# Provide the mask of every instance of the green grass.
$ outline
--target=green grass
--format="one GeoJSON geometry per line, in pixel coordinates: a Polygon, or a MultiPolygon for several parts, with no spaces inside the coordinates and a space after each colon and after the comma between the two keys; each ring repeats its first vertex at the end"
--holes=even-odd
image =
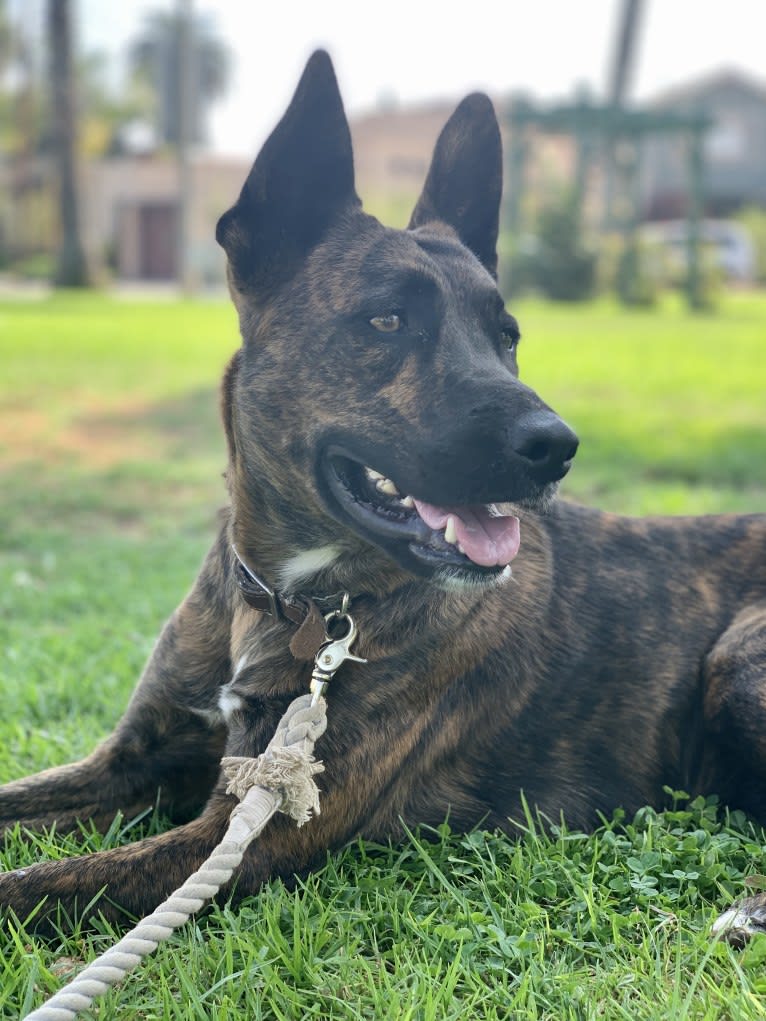
{"type": "MultiPolygon", "coordinates": [[[[237,911],[214,910],[178,934],[106,1001],[100,1015],[127,1018],[620,1018],[756,1018],[766,1016],[766,940],[758,939],[742,954],[709,942],[707,929],[717,910],[740,892],[744,875],[766,871],[766,835],[738,814],[728,815],[710,800],[669,799],[668,811],[607,820],[596,834],[569,833],[563,825],[546,835],[528,815],[514,840],[495,834],[420,833],[394,848],[353,845],[291,892],[275,882],[237,911]]],[[[217,418],[217,380],[237,341],[235,316],[224,303],[122,302],[106,297],[64,295],[36,303],[0,303],[0,681],[5,701],[0,720],[0,782],[84,754],[114,725],[162,622],[189,586],[214,529],[215,508],[223,501],[224,446],[217,418]]],[[[566,490],[569,496],[628,513],[766,510],[766,298],[728,296],[717,315],[699,319],[670,304],[659,311],[626,314],[607,304],[556,308],[526,301],[517,308],[523,329],[522,374],[577,429],[583,443],[566,490]]],[[[113,941],[107,926],[48,946],[12,929],[0,933],[0,1017],[16,1017],[56,989],[70,971],[113,941]]],[[[78,837],[7,838],[4,868],[129,840],[164,823],[155,818],[133,825],[120,821],[104,839],[86,830],[78,837]]]]}
{"type": "Polygon", "coordinates": [[[766,305],[762,297],[730,296],[717,316],[691,316],[679,303],[667,303],[660,314],[649,310],[627,313],[607,304],[593,305],[587,315],[565,306],[521,305],[521,323],[530,343],[522,342],[522,376],[573,423],[581,438],[581,447],[566,493],[585,502],[626,513],[697,513],[738,510],[766,509],[766,434],[764,342],[766,335],[766,305]]]}

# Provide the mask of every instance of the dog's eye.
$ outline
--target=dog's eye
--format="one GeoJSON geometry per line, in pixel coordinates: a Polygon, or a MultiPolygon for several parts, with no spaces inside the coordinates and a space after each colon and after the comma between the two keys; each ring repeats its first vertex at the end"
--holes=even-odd
{"type": "Polygon", "coordinates": [[[501,334],[505,345],[508,351],[512,354],[516,352],[521,336],[518,325],[515,320],[510,319],[510,321],[503,323],[501,327],[501,334]]]}
{"type": "Polygon", "coordinates": [[[503,338],[508,351],[514,353],[517,349],[520,339],[517,333],[515,333],[508,329],[503,329],[503,338]]]}
{"type": "Polygon", "coordinates": [[[386,315],[373,317],[369,323],[378,331],[384,333],[396,333],[403,327],[404,323],[403,317],[396,313],[390,313],[386,315]]]}

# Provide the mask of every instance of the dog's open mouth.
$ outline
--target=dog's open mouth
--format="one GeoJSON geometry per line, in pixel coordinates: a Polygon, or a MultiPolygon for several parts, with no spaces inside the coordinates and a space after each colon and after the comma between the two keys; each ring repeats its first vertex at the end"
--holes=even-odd
{"type": "Polygon", "coordinates": [[[495,574],[503,572],[517,554],[520,540],[518,519],[511,515],[502,515],[493,504],[464,506],[436,506],[400,491],[396,483],[372,467],[338,454],[326,458],[324,475],[333,501],[357,530],[401,560],[409,561],[412,556],[424,567],[453,566],[476,573],[495,574]]]}

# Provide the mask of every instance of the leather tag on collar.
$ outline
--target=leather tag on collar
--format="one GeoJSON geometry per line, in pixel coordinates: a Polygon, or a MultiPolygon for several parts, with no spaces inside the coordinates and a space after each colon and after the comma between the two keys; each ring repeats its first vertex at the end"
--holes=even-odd
{"type": "Polygon", "coordinates": [[[321,647],[329,641],[324,616],[312,598],[300,595],[292,598],[281,595],[273,590],[246,565],[237,552],[236,547],[232,544],[236,564],[235,569],[235,580],[246,603],[260,612],[270,614],[274,620],[287,620],[299,626],[288,647],[295,658],[302,661],[313,660],[321,647]]]}
{"type": "Polygon", "coordinates": [[[313,660],[319,650],[328,640],[327,632],[324,617],[314,601],[304,597],[307,611],[305,618],[291,639],[289,646],[290,651],[294,658],[301,661],[313,660]]]}

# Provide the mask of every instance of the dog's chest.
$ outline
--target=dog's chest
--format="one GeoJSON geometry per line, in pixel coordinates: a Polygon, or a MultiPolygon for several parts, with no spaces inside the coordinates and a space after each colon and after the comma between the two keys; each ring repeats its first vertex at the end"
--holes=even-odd
{"type": "Polygon", "coordinates": [[[262,617],[259,622],[240,637],[234,632],[232,636],[231,676],[218,690],[215,701],[215,711],[220,721],[229,725],[234,714],[246,708],[250,702],[280,695],[287,691],[293,693],[305,673],[307,691],[310,672],[309,665],[295,660],[289,652],[289,635],[284,634],[284,627],[275,626],[272,622],[262,617]]]}

